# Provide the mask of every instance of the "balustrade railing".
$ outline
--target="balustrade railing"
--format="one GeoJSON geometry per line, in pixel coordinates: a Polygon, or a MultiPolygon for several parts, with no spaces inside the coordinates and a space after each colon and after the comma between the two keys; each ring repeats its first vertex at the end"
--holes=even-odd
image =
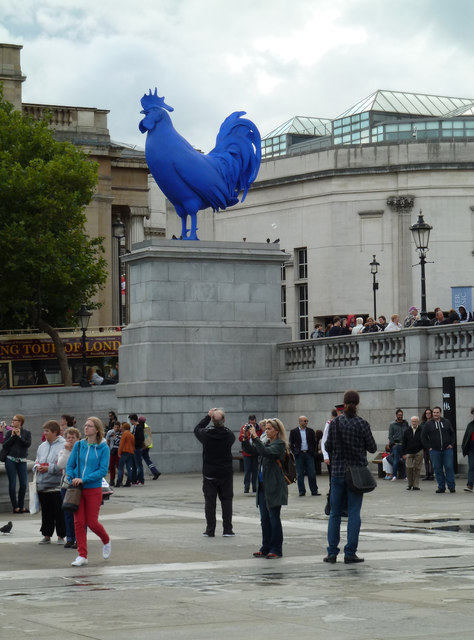
{"type": "Polygon", "coordinates": [[[449,332],[441,331],[438,327],[434,337],[435,344],[434,353],[437,359],[447,359],[468,358],[472,356],[474,351],[474,326],[470,323],[455,325],[451,327],[449,332]]]}
{"type": "Polygon", "coordinates": [[[404,362],[406,359],[406,353],[405,336],[394,333],[391,332],[380,336],[378,334],[374,336],[370,342],[369,350],[370,352],[370,364],[379,364],[404,362]]]}
{"type": "Polygon", "coordinates": [[[43,118],[46,114],[49,114],[51,121],[51,126],[60,127],[70,127],[73,123],[73,112],[74,110],[67,107],[32,105],[25,105],[23,107],[24,114],[34,118],[34,119],[39,120],[43,118]]]}
{"type": "Polygon", "coordinates": [[[284,353],[285,355],[285,369],[289,371],[305,369],[312,369],[316,368],[316,346],[312,340],[312,344],[307,342],[297,343],[285,349],[284,353]]]}
{"type": "Polygon", "coordinates": [[[459,324],[424,328],[418,327],[395,332],[325,338],[278,344],[277,348],[281,353],[281,370],[289,372],[293,371],[351,367],[386,364],[393,364],[418,361],[423,358],[430,361],[465,359],[474,356],[474,323],[459,324]]]}
{"type": "Polygon", "coordinates": [[[325,348],[325,361],[326,367],[336,367],[358,365],[359,363],[359,343],[355,340],[344,340],[338,339],[337,342],[326,343],[325,348]]]}

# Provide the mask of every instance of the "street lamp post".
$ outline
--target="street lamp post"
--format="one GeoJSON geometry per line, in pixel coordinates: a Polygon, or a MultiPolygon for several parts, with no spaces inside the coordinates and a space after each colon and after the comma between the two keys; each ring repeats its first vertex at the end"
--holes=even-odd
{"type": "Polygon", "coordinates": [[[121,266],[120,262],[121,254],[121,242],[125,235],[125,224],[120,220],[122,219],[117,219],[112,225],[113,236],[117,241],[117,251],[118,273],[118,294],[119,326],[122,327],[123,323],[122,297],[121,280],[121,266]]]}
{"type": "Polygon", "coordinates": [[[82,378],[80,384],[81,387],[89,387],[90,385],[87,379],[86,370],[86,333],[88,326],[90,318],[92,314],[87,308],[85,304],[82,304],[81,308],[75,315],[79,322],[80,327],[82,331],[82,378]]]}
{"type": "Polygon", "coordinates": [[[426,254],[428,250],[430,232],[433,227],[426,223],[423,218],[422,211],[420,210],[417,222],[410,227],[416,247],[420,257],[421,273],[421,313],[420,320],[417,321],[417,326],[429,326],[430,323],[426,309],[426,285],[425,274],[426,254]]]}
{"type": "Polygon", "coordinates": [[[376,280],[376,276],[378,272],[378,267],[381,264],[376,261],[376,256],[377,255],[373,254],[373,259],[370,265],[371,269],[371,273],[373,277],[373,295],[374,317],[374,321],[377,322],[376,305],[376,292],[380,286],[376,280]]]}

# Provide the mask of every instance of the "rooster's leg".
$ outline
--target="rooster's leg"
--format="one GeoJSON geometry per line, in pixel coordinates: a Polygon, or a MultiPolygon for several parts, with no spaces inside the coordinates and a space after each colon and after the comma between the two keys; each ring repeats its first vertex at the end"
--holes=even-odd
{"type": "Polygon", "coordinates": [[[188,237],[188,239],[193,240],[200,240],[197,236],[197,213],[195,212],[190,214],[191,222],[191,228],[190,233],[188,237]]]}
{"type": "Polygon", "coordinates": [[[184,213],[183,214],[179,214],[181,219],[182,226],[181,235],[182,239],[187,239],[188,235],[188,231],[186,225],[187,219],[187,215],[188,214],[184,213]]]}

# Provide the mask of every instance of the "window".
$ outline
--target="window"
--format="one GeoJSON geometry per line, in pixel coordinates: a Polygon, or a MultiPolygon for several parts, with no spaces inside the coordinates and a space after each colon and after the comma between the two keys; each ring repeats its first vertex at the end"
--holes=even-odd
{"type": "Polygon", "coordinates": [[[281,289],[281,318],[282,322],[286,324],[287,320],[287,313],[286,292],[286,286],[282,284],[281,289]]]}
{"type": "Polygon", "coordinates": [[[309,335],[308,328],[308,288],[307,284],[298,285],[298,319],[299,335],[299,339],[308,339],[309,335]]]}
{"type": "Polygon", "coordinates": [[[296,249],[296,255],[297,261],[296,259],[298,270],[298,278],[299,280],[303,279],[307,279],[307,247],[296,249]]]}

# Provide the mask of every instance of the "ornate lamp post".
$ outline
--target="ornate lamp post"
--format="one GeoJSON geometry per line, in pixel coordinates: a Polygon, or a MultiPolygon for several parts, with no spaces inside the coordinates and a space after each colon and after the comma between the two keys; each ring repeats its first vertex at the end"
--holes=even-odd
{"type": "Polygon", "coordinates": [[[378,272],[378,267],[381,264],[376,261],[376,256],[377,255],[373,254],[373,259],[370,265],[371,269],[371,273],[373,277],[373,295],[374,317],[374,321],[377,322],[376,305],[376,292],[379,288],[379,284],[376,280],[376,276],[378,272]]]}
{"type": "Polygon", "coordinates": [[[417,222],[410,227],[416,247],[420,257],[421,273],[421,315],[420,319],[417,323],[417,326],[429,326],[430,323],[426,309],[426,289],[425,274],[426,254],[428,250],[430,232],[433,227],[426,223],[423,218],[422,211],[420,210],[417,222]]]}
{"type": "Polygon", "coordinates": [[[118,273],[118,294],[119,326],[122,327],[123,323],[122,296],[121,283],[121,266],[120,262],[121,254],[121,241],[125,236],[125,224],[118,218],[112,225],[113,236],[117,241],[117,251],[118,273]]]}
{"type": "Polygon", "coordinates": [[[87,308],[85,304],[82,304],[81,308],[75,315],[79,322],[80,327],[82,331],[82,378],[80,384],[81,387],[89,387],[90,385],[86,375],[86,333],[88,326],[90,318],[92,314],[87,308]]]}

